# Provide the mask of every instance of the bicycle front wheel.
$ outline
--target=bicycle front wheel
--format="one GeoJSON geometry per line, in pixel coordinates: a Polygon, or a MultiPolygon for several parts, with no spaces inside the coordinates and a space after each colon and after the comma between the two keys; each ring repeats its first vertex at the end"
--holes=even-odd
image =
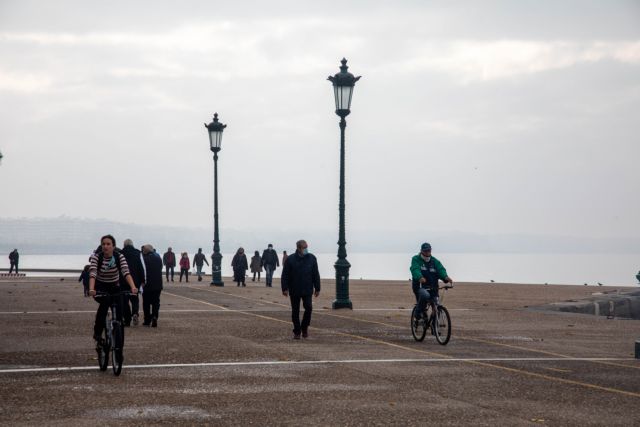
{"type": "Polygon", "coordinates": [[[434,331],[437,342],[442,345],[446,345],[449,341],[451,336],[451,325],[450,316],[447,309],[443,306],[439,306],[437,312],[437,318],[434,324],[434,331]]]}
{"type": "Polygon", "coordinates": [[[413,337],[417,341],[423,341],[426,335],[426,320],[423,315],[419,320],[417,317],[417,306],[414,306],[411,315],[411,329],[413,337]]]}
{"type": "Polygon", "coordinates": [[[123,363],[123,336],[122,325],[118,322],[114,322],[113,327],[113,336],[112,359],[112,366],[114,375],[118,376],[121,372],[123,363]]]}

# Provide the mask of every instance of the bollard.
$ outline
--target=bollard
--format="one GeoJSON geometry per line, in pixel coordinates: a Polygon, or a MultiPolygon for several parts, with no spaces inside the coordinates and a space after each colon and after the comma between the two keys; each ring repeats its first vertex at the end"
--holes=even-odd
{"type": "Polygon", "coordinates": [[[635,343],[635,357],[636,359],[640,359],[640,339],[637,339],[635,343]]]}

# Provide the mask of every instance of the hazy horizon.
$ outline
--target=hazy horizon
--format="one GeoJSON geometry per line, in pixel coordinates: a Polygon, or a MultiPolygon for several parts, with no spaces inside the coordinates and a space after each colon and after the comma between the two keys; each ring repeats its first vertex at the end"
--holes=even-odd
{"type": "Polygon", "coordinates": [[[366,245],[362,237],[389,230],[423,239],[430,232],[473,234],[483,236],[568,236],[578,239],[637,239],[640,185],[637,162],[640,157],[640,4],[636,1],[509,2],[503,1],[441,3],[428,1],[307,3],[291,1],[224,3],[190,0],[176,4],[147,1],[98,3],[69,0],[54,2],[6,0],[0,3],[0,150],[4,156],[0,169],[0,218],[41,217],[105,218],[120,223],[209,228],[212,220],[213,162],[204,125],[217,112],[225,128],[219,163],[220,225],[223,230],[325,230],[329,239],[337,240],[338,204],[339,131],[329,76],[338,72],[340,58],[347,57],[351,73],[364,76],[357,82],[346,130],[346,216],[348,245],[366,245]]]}

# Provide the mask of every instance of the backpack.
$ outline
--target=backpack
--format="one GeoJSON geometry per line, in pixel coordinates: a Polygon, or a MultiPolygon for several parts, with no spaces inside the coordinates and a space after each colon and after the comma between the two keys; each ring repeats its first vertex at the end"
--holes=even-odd
{"type": "MultiPolygon", "coordinates": [[[[114,249],[112,257],[115,257],[116,263],[119,273],[119,285],[124,286],[128,286],[124,277],[122,274],[122,270],[120,262],[120,257],[121,253],[114,249]]],[[[101,268],[104,260],[104,255],[102,251],[98,251],[97,268],[98,272],[101,268]]]]}

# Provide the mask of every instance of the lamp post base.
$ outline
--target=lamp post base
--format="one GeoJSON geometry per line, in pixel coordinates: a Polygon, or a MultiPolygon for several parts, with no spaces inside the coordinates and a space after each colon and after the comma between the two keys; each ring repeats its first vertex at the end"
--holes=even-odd
{"type": "Polygon", "coordinates": [[[224,285],[221,274],[221,261],[223,257],[219,252],[217,245],[217,240],[214,248],[214,252],[211,257],[212,259],[212,279],[209,286],[223,287],[224,285]]]}
{"type": "Polygon", "coordinates": [[[353,309],[352,303],[350,299],[337,299],[333,301],[332,305],[332,309],[339,309],[344,308],[353,309]]]}

